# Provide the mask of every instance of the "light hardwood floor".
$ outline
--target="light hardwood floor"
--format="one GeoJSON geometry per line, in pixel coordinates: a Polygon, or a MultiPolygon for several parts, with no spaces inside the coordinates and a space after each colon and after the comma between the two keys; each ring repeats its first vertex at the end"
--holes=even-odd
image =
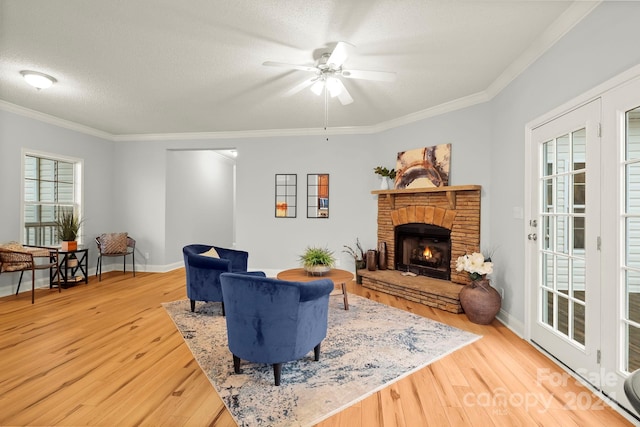
{"type": "MultiPolygon", "coordinates": [[[[0,298],[0,425],[201,426],[235,426],[234,422],[160,303],[186,298],[184,269],[164,274],[138,273],[136,278],[116,272],[103,275],[102,283],[92,277],[88,285],[83,284],[61,291],[37,290],[35,306],[30,304],[30,293],[0,298]]],[[[432,309],[384,294],[376,294],[353,283],[348,286],[351,292],[482,335],[481,339],[393,384],[320,423],[320,427],[431,426],[622,426],[630,423],[563,372],[553,363],[498,322],[486,327],[472,324],[463,316],[432,309]]]]}

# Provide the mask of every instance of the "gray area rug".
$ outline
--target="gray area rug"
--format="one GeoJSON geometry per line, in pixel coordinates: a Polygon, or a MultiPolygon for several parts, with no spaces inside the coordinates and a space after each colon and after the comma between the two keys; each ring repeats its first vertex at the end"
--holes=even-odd
{"type": "Polygon", "coordinates": [[[320,361],[313,361],[313,351],[299,361],[283,363],[281,385],[277,388],[273,382],[272,366],[242,361],[242,374],[234,374],[232,356],[227,347],[226,326],[220,303],[197,303],[196,312],[191,314],[188,299],[163,304],[197,360],[239,426],[310,426],[323,420],[393,382],[474,341],[480,336],[354,295],[349,295],[350,310],[345,311],[341,297],[331,297],[327,338],[322,342],[320,361]]]}

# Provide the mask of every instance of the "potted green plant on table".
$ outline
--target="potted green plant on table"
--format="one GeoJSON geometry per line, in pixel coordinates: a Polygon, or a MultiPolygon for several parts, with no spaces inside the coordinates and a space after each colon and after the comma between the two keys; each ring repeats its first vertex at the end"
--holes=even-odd
{"type": "Polygon", "coordinates": [[[72,251],[77,250],[77,237],[82,221],[75,215],[73,211],[64,210],[60,212],[56,221],[58,239],[61,241],[61,246],[63,251],[72,251]]]}
{"type": "Polygon", "coordinates": [[[302,255],[300,255],[300,260],[305,271],[312,275],[322,275],[328,272],[335,264],[335,258],[333,252],[326,248],[314,247],[307,247],[302,255]]]}

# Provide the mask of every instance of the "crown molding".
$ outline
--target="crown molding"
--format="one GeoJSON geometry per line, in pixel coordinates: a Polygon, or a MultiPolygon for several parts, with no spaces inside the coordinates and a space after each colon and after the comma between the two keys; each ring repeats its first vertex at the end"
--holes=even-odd
{"type": "Polygon", "coordinates": [[[351,127],[309,128],[279,129],[252,130],[246,131],[208,132],[195,132],[175,133],[153,134],[130,134],[112,135],[113,141],[164,141],[187,140],[204,140],[254,138],[279,137],[294,136],[310,136],[364,134],[376,133],[374,126],[351,127]]]}
{"type": "Polygon", "coordinates": [[[0,100],[0,109],[9,112],[50,124],[63,128],[75,131],[107,140],[114,140],[114,135],[78,123],[66,120],[47,114],[4,101],[5,100],[0,100]]]}
{"type": "Polygon", "coordinates": [[[374,130],[370,133],[377,133],[413,123],[450,112],[463,109],[468,107],[486,102],[491,99],[485,90],[471,95],[460,98],[423,110],[384,122],[382,122],[372,127],[374,130]]]}

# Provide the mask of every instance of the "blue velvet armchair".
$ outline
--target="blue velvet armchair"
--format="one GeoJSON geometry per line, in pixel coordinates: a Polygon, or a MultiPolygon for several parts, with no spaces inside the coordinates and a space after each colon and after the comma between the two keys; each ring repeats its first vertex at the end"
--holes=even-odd
{"type": "Polygon", "coordinates": [[[247,272],[248,253],[244,251],[222,248],[209,245],[197,244],[184,246],[183,252],[186,274],[186,282],[187,296],[190,300],[191,308],[192,313],[195,309],[195,301],[214,302],[222,302],[222,314],[225,315],[225,309],[223,301],[220,279],[221,274],[227,272],[247,272]],[[214,248],[220,258],[202,255],[204,253],[214,248]]]}
{"type": "Polygon", "coordinates": [[[225,273],[220,276],[226,313],[228,344],[233,357],[235,373],[240,373],[240,361],[245,360],[250,362],[272,364],[276,386],[280,385],[282,363],[300,359],[313,349],[315,361],[319,360],[321,343],[327,332],[329,294],[335,288],[331,279],[321,279],[305,283],[284,281],[265,277],[263,272],[259,276],[254,272],[246,274],[225,273]]]}

